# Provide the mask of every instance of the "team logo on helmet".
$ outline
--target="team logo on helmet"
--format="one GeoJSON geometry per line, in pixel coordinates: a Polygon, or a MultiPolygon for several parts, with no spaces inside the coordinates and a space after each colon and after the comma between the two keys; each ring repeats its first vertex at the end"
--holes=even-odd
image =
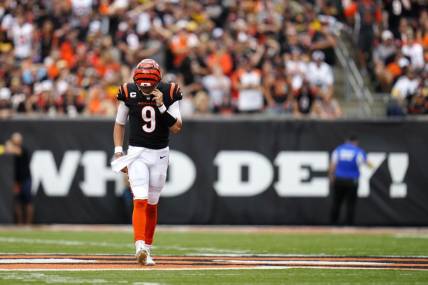
{"type": "Polygon", "coordinates": [[[157,86],[161,79],[161,73],[159,65],[155,60],[149,59],[143,59],[137,66],[134,71],[133,75],[133,79],[135,84],[140,87],[152,87],[157,86]]]}

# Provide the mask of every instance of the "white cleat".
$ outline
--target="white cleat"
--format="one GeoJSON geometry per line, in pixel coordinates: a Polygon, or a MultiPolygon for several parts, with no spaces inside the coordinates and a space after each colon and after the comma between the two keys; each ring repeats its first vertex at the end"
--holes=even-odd
{"type": "Polygon", "coordinates": [[[150,254],[151,253],[149,253],[146,258],[145,265],[148,266],[154,266],[156,264],[152,258],[150,254]]]}
{"type": "Polygon", "coordinates": [[[136,241],[135,246],[136,244],[136,256],[135,254],[138,263],[142,265],[145,265],[148,257],[150,253],[149,254],[149,250],[145,245],[143,241],[136,241]]]}
{"type": "Polygon", "coordinates": [[[141,249],[137,251],[136,256],[137,262],[142,265],[145,265],[147,262],[148,253],[147,249],[141,249]]]}

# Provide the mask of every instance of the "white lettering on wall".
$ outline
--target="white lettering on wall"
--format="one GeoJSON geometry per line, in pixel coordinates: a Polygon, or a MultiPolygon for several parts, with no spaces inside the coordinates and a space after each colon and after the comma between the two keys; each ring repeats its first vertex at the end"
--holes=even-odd
{"type": "Polygon", "coordinates": [[[170,152],[169,179],[161,193],[161,196],[166,197],[171,197],[178,196],[184,193],[190,189],[195,181],[196,177],[196,168],[192,160],[188,156],[181,152],[171,150],[170,152]]]}
{"type": "Polygon", "coordinates": [[[107,193],[107,181],[115,181],[115,194],[120,195],[124,188],[124,179],[122,175],[115,173],[107,163],[107,154],[103,151],[87,151],[82,155],[81,160],[81,164],[84,170],[84,180],[79,184],[80,188],[85,195],[89,197],[104,197],[107,193]]]}
{"type": "Polygon", "coordinates": [[[369,153],[367,156],[368,161],[372,164],[373,168],[370,168],[365,165],[363,165],[360,169],[360,175],[358,193],[358,197],[368,197],[370,193],[370,180],[374,174],[381,165],[385,159],[387,154],[383,153],[369,153]]]}
{"type": "Polygon", "coordinates": [[[403,181],[405,177],[408,167],[409,163],[409,159],[408,154],[404,153],[390,153],[388,159],[388,167],[391,175],[392,181],[390,188],[390,198],[402,198],[406,197],[407,193],[407,185],[403,181]]]}
{"type": "MultiPolygon", "coordinates": [[[[213,187],[219,196],[230,197],[248,197],[261,194],[272,186],[280,197],[327,197],[329,193],[329,183],[327,173],[329,162],[329,153],[325,151],[283,151],[278,153],[273,163],[278,169],[278,179],[274,182],[274,169],[272,163],[262,154],[251,151],[219,151],[213,162],[208,161],[198,168],[209,168],[203,172],[211,173],[211,168],[218,167],[218,179],[211,184],[207,184],[203,187],[213,187]],[[249,171],[243,173],[244,168],[249,171]]],[[[64,197],[68,195],[76,175],[78,167],[82,165],[83,173],[83,179],[77,182],[83,194],[88,197],[104,197],[107,193],[107,183],[111,181],[115,182],[115,194],[119,196],[124,188],[124,176],[115,173],[109,168],[107,154],[103,151],[87,151],[82,153],[78,151],[66,151],[57,166],[51,151],[41,150],[33,153],[30,165],[33,182],[32,189],[35,194],[41,187],[44,191],[45,195],[55,197],[64,197]]],[[[390,198],[403,198],[407,196],[407,186],[404,181],[409,165],[409,157],[407,153],[368,153],[368,159],[374,168],[361,167],[358,193],[358,197],[368,197],[370,193],[370,181],[381,165],[386,161],[391,178],[390,193],[390,198]]],[[[180,151],[170,151],[169,179],[162,193],[162,197],[173,197],[181,195],[191,189],[198,175],[196,166],[190,157],[180,151]]],[[[199,179],[211,179],[203,177],[199,179]]]]}
{"type": "Polygon", "coordinates": [[[253,196],[262,193],[271,185],[273,177],[273,168],[268,159],[262,155],[256,152],[246,151],[220,151],[214,159],[214,163],[218,168],[218,179],[214,184],[214,188],[220,196],[253,196]],[[242,171],[243,167],[248,167],[248,181],[242,181],[242,171]]]}
{"type": "Polygon", "coordinates": [[[76,170],[79,164],[80,155],[80,151],[66,151],[59,167],[56,164],[52,152],[48,151],[37,151],[33,154],[30,166],[33,181],[32,186],[32,190],[35,195],[40,186],[42,186],[46,195],[49,196],[57,196],[62,197],[67,195],[70,189],[71,184],[74,178],[76,170]]]}
{"type": "Polygon", "coordinates": [[[311,171],[326,172],[328,168],[328,153],[324,152],[288,152],[284,151],[279,153],[275,160],[275,164],[279,167],[279,181],[273,185],[279,196],[284,197],[327,197],[329,193],[328,180],[326,177],[311,178],[311,171]]]}

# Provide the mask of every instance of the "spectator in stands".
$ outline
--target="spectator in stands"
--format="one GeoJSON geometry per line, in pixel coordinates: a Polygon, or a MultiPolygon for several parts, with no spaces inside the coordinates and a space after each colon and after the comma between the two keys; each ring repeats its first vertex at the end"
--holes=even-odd
{"type": "Polygon", "coordinates": [[[334,34],[330,30],[328,23],[328,18],[324,17],[317,21],[312,23],[313,31],[311,31],[313,34],[311,40],[311,50],[315,51],[317,50],[322,51],[325,55],[325,61],[330,65],[334,65],[335,61],[335,57],[334,48],[336,45],[336,40],[334,34]]]}
{"type": "Polygon", "coordinates": [[[183,117],[190,117],[195,114],[195,105],[193,101],[193,95],[187,93],[183,93],[183,98],[180,103],[180,113],[181,113],[183,117]]]}
{"type": "Polygon", "coordinates": [[[394,59],[396,55],[397,51],[397,47],[394,42],[394,38],[392,32],[388,30],[383,30],[381,37],[381,42],[374,49],[372,58],[373,60],[375,76],[378,81],[380,91],[389,92],[392,84],[396,76],[391,72],[388,71],[387,67],[394,59]]]}
{"type": "Polygon", "coordinates": [[[99,85],[100,86],[94,86],[89,90],[89,94],[88,98],[89,100],[87,104],[88,105],[87,112],[92,115],[107,115],[112,116],[115,111],[115,107],[112,101],[110,100],[106,100],[106,94],[103,88],[99,85]]]}
{"type": "Polygon", "coordinates": [[[275,113],[293,113],[293,101],[290,83],[283,65],[275,66],[271,66],[271,64],[265,64],[263,72],[264,78],[263,90],[267,103],[268,111],[275,113]]]}
{"type": "Polygon", "coordinates": [[[11,93],[9,89],[6,87],[4,87],[0,89],[0,119],[4,119],[9,118],[12,116],[13,109],[12,111],[11,94],[11,93]]]}
{"type": "Polygon", "coordinates": [[[294,91],[295,100],[293,106],[294,104],[294,110],[293,112],[296,117],[305,116],[309,116],[313,114],[313,107],[314,103],[318,96],[317,89],[311,88],[310,84],[308,80],[304,79],[300,88],[294,91]]]}
{"type": "Polygon", "coordinates": [[[393,32],[394,37],[399,38],[399,31],[400,19],[407,18],[412,15],[413,5],[412,1],[402,0],[384,0],[383,6],[388,16],[387,18],[388,22],[388,28],[393,32]]]}
{"type": "Polygon", "coordinates": [[[210,113],[210,99],[207,93],[206,92],[201,90],[197,92],[194,98],[195,112],[195,114],[201,115],[205,115],[210,113]]]}
{"type": "Polygon", "coordinates": [[[240,67],[237,72],[237,76],[236,87],[238,91],[237,106],[237,110],[241,113],[251,113],[258,112],[262,111],[264,104],[264,99],[262,87],[262,78],[261,73],[251,62],[249,58],[242,58],[240,65],[240,67]]]}
{"type": "Polygon", "coordinates": [[[421,85],[418,89],[415,96],[413,96],[410,100],[409,106],[408,109],[408,113],[412,115],[420,115],[427,114],[428,112],[428,86],[421,85]]]}
{"type": "Polygon", "coordinates": [[[382,18],[382,14],[381,7],[379,2],[375,0],[357,0],[347,7],[345,13],[347,17],[354,20],[358,16],[359,23],[358,28],[358,57],[361,68],[365,71],[368,66],[367,64],[370,59],[372,52],[372,48],[374,40],[375,33],[375,29],[381,24],[382,18]]]}
{"type": "Polygon", "coordinates": [[[301,51],[297,48],[293,48],[291,51],[291,55],[287,54],[284,55],[284,59],[287,73],[290,78],[291,87],[293,91],[295,91],[301,88],[307,73],[307,69],[308,65],[301,51]]]}
{"type": "Polygon", "coordinates": [[[416,73],[412,67],[409,67],[405,75],[399,78],[397,82],[394,85],[392,89],[392,97],[396,99],[398,102],[402,103],[407,106],[407,105],[411,98],[413,96],[416,94],[418,87],[420,83],[420,79],[416,77],[416,73]]]}
{"type": "Polygon", "coordinates": [[[70,117],[75,117],[83,112],[85,106],[83,96],[79,90],[70,88],[65,91],[65,92],[61,97],[59,100],[58,105],[58,113],[63,114],[65,114],[70,117]]]}
{"type": "Polygon", "coordinates": [[[32,23],[26,21],[25,16],[21,14],[18,14],[15,20],[10,29],[13,39],[15,58],[19,61],[31,57],[33,48],[34,40],[34,28],[32,23]]]}
{"type": "MultiPolygon", "coordinates": [[[[0,27],[0,56],[6,55],[12,52],[13,50],[13,45],[11,41],[7,36],[7,32],[0,27]]],[[[2,76],[6,76],[7,75],[2,73],[2,76]]],[[[3,68],[2,70],[4,70],[3,68]]]]}
{"type": "Polygon", "coordinates": [[[233,58],[224,45],[223,45],[219,43],[218,44],[217,43],[209,56],[208,55],[207,62],[208,66],[211,67],[212,71],[216,71],[215,68],[217,67],[221,67],[222,71],[223,74],[227,75],[231,75],[231,74],[233,70],[233,58]]]}
{"type": "Polygon", "coordinates": [[[410,64],[410,62],[407,58],[403,56],[401,50],[398,50],[394,58],[391,62],[387,64],[386,69],[386,71],[387,75],[384,75],[390,77],[392,81],[391,84],[396,82],[397,79],[405,73],[410,64]]]}
{"type": "Polygon", "coordinates": [[[405,41],[403,41],[402,51],[403,55],[409,58],[410,58],[411,66],[416,70],[421,70],[424,66],[425,65],[423,49],[422,45],[418,42],[416,40],[413,33],[409,31],[406,35],[406,37],[405,41]]]}
{"type": "Polygon", "coordinates": [[[214,113],[218,113],[225,109],[229,105],[230,99],[231,83],[230,78],[223,74],[223,69],[218,65],[212,66],[213,72],[207,75],[202,78],[202,84],[207,91],[210,99],[210,104],[212,109],[214,113]]]}
{"type": "Polygon", "coordinates": [[[332,95],[328,94],[324,94],[324,95],[319,98],[319,99],[315,101],[313,109],[313,113],[317,118],[326,119],[334,119],[338,118],[342,116],[342,111],[337,101],[337,100],[334,99],[332,95]]]}
{"type": "MultiPolygon", "coordinates": [[[[421,28],[418,34],[418,38],[421,40],[424,50],[427,51],[428,49],[428,12],[425,10],[421,12],[421,15],[419,19],[419,24],[421,28]]],[[[425,62],[428,62],[428,57],[426,51],[425,54],[425,62]]]]}
{"type": "Polygon", "coordinates": [[[332,96],[333,94],[333,85],[334,81],[333,72],[331,68],[325,61],[325,54],[321,51],[315,51],[312,55],[312,62],[308,66],[306,76],[311,84],[311,88],[319,88],[320,92],[323,97],[323,95],[332,96]]]}

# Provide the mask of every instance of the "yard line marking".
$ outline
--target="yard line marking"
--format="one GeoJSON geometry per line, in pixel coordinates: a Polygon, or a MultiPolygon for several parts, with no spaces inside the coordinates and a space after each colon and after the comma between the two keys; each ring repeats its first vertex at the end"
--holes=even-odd
{"type": "MultiPolygon", "coordinates": [[[[13,243],[39,244],[52,245],[79,246],[113,247],[116,248],[132,248],[134,247],[131,243],[126,243],[98,242],[87,242],[72,240],[60,240],[24,238],[8,237],[0,237],[0,242],[13,243]]],[[[193,253],[197,254],[202,253],[200,254],[210,253],[211,255],[215,253],[220,254],[225,253],[238,254],[236,255],[249,254],[251,251],[243,250],[224,249],[212,248],[206,248],[174,246],[162,246],[161,248],[165,250],[169,250],[184,251],[193,253]]],[[[157,246],[154,246],[153,249],[157,249],[157,246]]]]}
{"type": "MultiPolygon", "coordinates": [[[[206,267],[208,268],[157,268],[151,267],[129,268],[114,268],[110,269],[100,268],[91,268],[59,269],[37,269],[33,268],[27,269],[15,269],[11,270],[7,269],[0,269],[0,280],[1,278],[1,273],[4,272],[16,271],[21,272],[65,272],[96,271],[157,271],[204,271],[208,270],[212,271],[227,270],[280,270],[296,268],[307,268],[305,267],[299,267],[277,266],[255,266],[253,267],[242,267],[212,268],[206,267]]],[[[348,269],[346,268],[333,268],[336,269],[348,269]]],[[[357,269],[362,269],[360,268],[354,268],[357,269]]]]}
{"type": "Polygon", "coordinates": [[[51,245],[55,245],[78,246],[86,246],[111,247],[121,248],[125,247],[130,248],[134,246],[128,243],[119,244],[121,243],[98,242],[85,242],[73,240],[56,240],[42,239],[22,238],[0,237],[0,242],[13,243],[39,244],[51,245]]]}
{"type": "Polygon", "coordinates": [[[0,280],[7,280],[16,281],[16,280],[25,282],[25,284],[30,284],[37,281],[49,284],[59,284],[57,283],[66,284],[105,284],[109,281],[100,278],[94,279],[80,278],[75,276],[71,277],[51,274],[47,275],[43,273],[39,273],[31,272],[24,275],[19,273],[11,272],[0,274],[0,280]]]}
{"type": "Polygon", "coordinates": [[[194,271],[217,270],[243,270],[266,269],[270,270],[277,269],[290,269],[290,267],[285,267],[275,266],[271,267],[257,266],[252,267],[238,267],[216,268],[157,268],[152,267],[128,268],[85,268],[63,269],[33,269],[35,268],[27,269],[0,269],[0,280],[1,278],[1,272],[19,271],[20,272],[69,272],[92,271],[194,271]]]}
{"type": "Polygon", "coordinates": [[[428,239],[428,234],[422,234],[412,233],[414,234],[408,233],[399,233],[394,235],[394,238],[402,239],[406,238],[423,239],[428,239]]]}
{"type": "Polygon", "coordinates": [[[264,269],[273,267],[280,268],[340,268],[349,269],[354,268],[363,269],[414,270],[428,270],[428,258],[392,257],[362,257],[313,256],[303,257],[299,256],[279,257],[269,256],[271,257],[245,257],[209,256],[205,257],[191,256],[154,256],[157,262],[156,266],[148,268],[139,266],[132,255],[88,255],[76,254],[64,255],[48,254],[44,255],[36,254],[19,254],[17,255],[0,255],[0,270],[8,271],[21,270],[38,270],[42,271],[47,270],[86,270],[90,269],[101,270],[200,270],[223,269],[245,269],[249,268],[256,269],[264,269]]]}
{"type": "Polygon", "coordinates": [[[74,264],[75,263],[95,263],[98,261],[94,260],[84,260],[80,259],[62,258],[41,258],[23,259],[17,258],[19,259],[0,259],[0,264],[18,264],[16,263],[25,264],[50,264],[63,263],[65,264],[70,263],[74,264]]]}
{"type": "Polygon", "coordinates": [[[328,266],[343,265],[366,266],[389,265],[391,263],[370,262],[366,262],[344,261],[313,261],[305,260],[307,261],[296,260],[284,261],[254,260],[213,260],[219,262],[231,263],[248,264],[259,264],[261,263],[271,265],[293,265],[297,264],[308,265],[321,265],[328,266]]]}
{"type": "MultiPolygon", "coordinates": [[[[161,246],[160,248],[167,250],[173,250],[190,252],[196,252],[195,255],[199,252],[202,252],[199,254],[211,254],[215,253],[222,254],[222,255],[228,253],[232,254],[236,254],[237,256],[241,256],[244,254],[251,254],[251,251],[247,250],[238,250],[228,249],[212,248],[208,248],[202,247],[204,248],[196,247],[192,247],[172,246],[161,246]]],[[[189,253],[187,254],[192,256],[195,254],[189,253]]],[[[156,246],[154,246],[154,249],[156,249],[156,246]]]]}

